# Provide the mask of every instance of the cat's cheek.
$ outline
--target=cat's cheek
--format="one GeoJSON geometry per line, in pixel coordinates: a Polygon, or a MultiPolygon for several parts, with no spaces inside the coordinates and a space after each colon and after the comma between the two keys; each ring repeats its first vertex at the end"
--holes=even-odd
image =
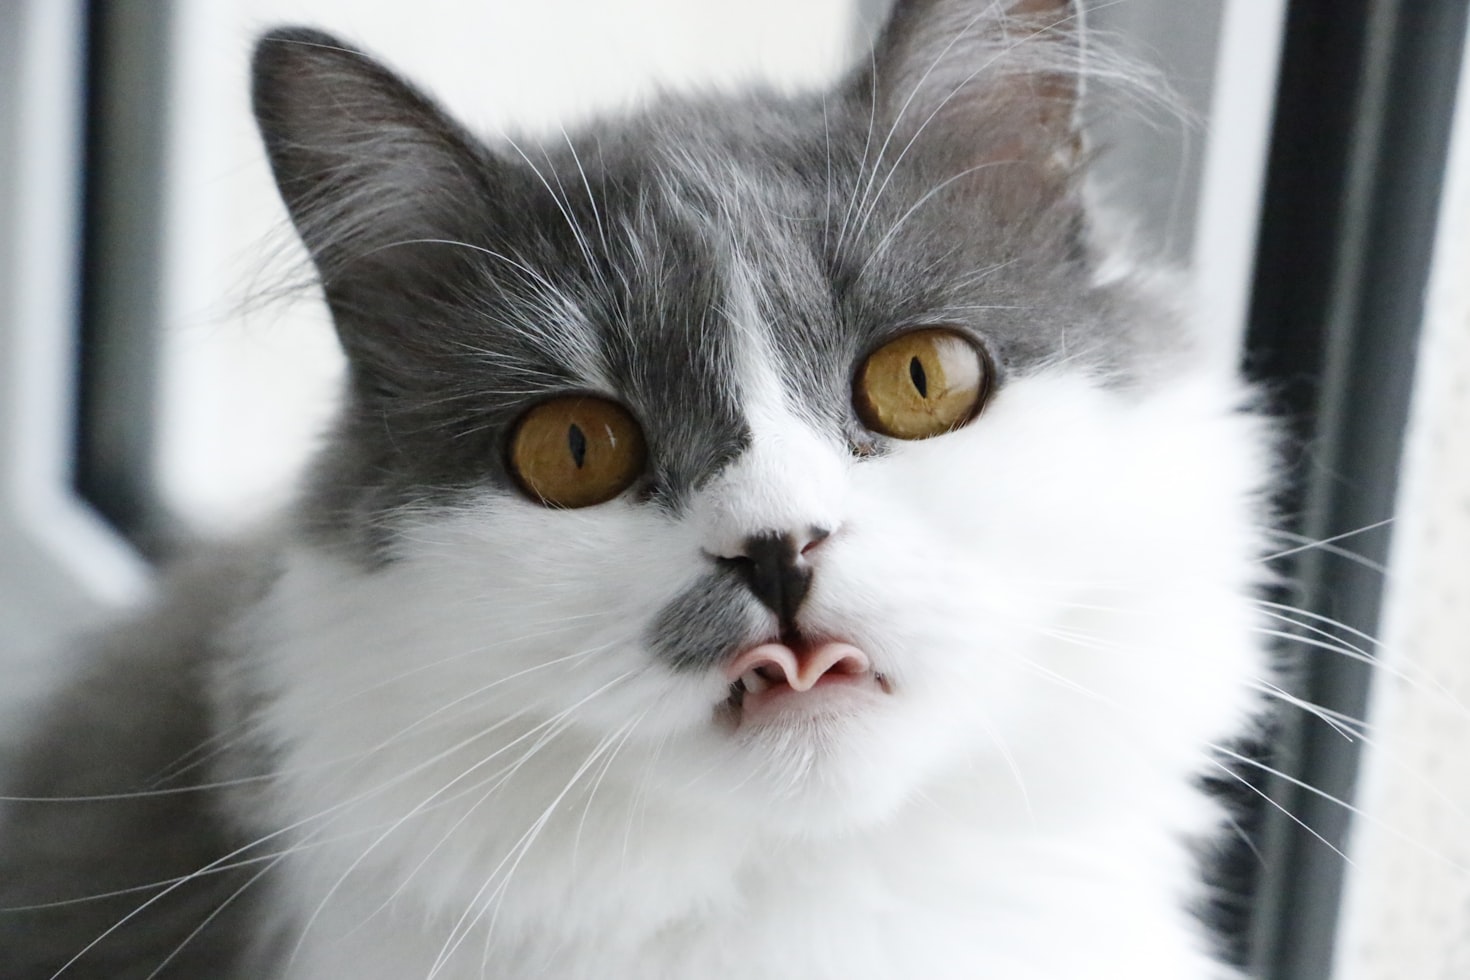
{"type": "Polygon", "coordinates": [[[729,684],[715,671],[674,671],[653,659],[653,655],[644,649],[634,655],[645,664],[636,677],[590,718],[608,731],[631,721],[630,740],[648,743],[656,743],[672,738],[702,737],[710,733],[722,735],[729,726],[721,710],[729,695],[729,684]]]}
{"type": "MultiPolygon", "coordinates": [[[[815,630],[846,637],[864,648],[898,689],[917,691],[962,682],[990,689],[996,686],[1004,657],[1050,609],[1043,590],[1037,587],[1022,557],[998,546],[973,521],[928,506],[908,507],[902,495],[902,472],[887,477],[874,466],[872,477],[853,492],[848,530],[832,541],[814,582],[807,615],[815,630]]],[[[895,470],[905,462],[894,460],[895,470]]]]}

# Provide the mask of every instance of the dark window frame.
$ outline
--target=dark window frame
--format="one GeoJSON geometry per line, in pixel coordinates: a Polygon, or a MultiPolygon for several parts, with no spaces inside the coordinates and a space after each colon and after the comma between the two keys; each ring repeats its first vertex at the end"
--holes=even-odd
{"type": "MultiPolygon", "coordinates": [[[[1327,628],[1345,648],[1371,648],[1378,626],[1398,476],[1466,27],[1466,5],[1458,0],[1291,0],[1288,11],[1256,263],[1245,364],[1283,418],[1287,484],[1279,500],[1281,527],[1309,543],[1352,534],[1334,547],[1305,547],[1278,563],[1286,586],[1279,597],[1311,616],[1309,627],[1327,628]]],[[[1272,804],[1262,809],[1264,867],[1256,890],[1251,938],[1253,972],[1270,980],[1325,980],[1332,971],[1360,746],[1305,712],[1284,708],[1269,760],[1282,775],[1263,780],[1272,804]]],[[[1314,645],[1321,637],[1306,630],[1307,643],[1286,643],[1283,650],[1290,690],[1311,703],[1361,720],[1367,711],[1373,665],[1314,645]]]]}
{"type": "Polygon", "coordinates": [[[84,118],[77,384],[73,485],[77,493],[147,557],[159,560],[167,551],[175,524],[159,495],[155,474],[164,248],[166,158],[172,80],[169,47],[174,17],[172,0],[126,3],[92,0],[86,4],[86,69],[84,118]]]}

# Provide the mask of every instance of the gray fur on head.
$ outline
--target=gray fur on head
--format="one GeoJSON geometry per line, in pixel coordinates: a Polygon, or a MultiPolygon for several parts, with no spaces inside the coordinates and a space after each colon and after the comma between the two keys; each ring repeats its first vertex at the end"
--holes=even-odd
{"type": "Polygon", "coordinates": [[[255,108],[283,197],[317,265],[353,374],[338,441],[321,463],[310,510],[314,526],[380,545],[385,519],[398,508],[488,483],[510,488],[502,446],[508,426],[532,401],[568,389],[604,392],[631,406],[645,427],[654,467],[643,493],[671,508],[742,450],[746,434],[733,386],[731,338],[752,313],[774,325],[782,374],[809,410],[857,445],[863,439],[848,396],[850,364],[892,332],[925,322],[952,323],[983,341],[1004,376],[1065,355],[1126,376],[1141,338],[1128,326],[1127,299],[1095,286],[1086,244],[1074,111],[1082,62],[1070,4],[1032,2],[1000,7],[937,0],[900,4],[870,59],[821,97],[668,98],[638,118],[595,124],[563,141],[479,143],[416,90],[365,55],[320,32],[286,28],[263,37],[255,58],[255,108]]]}

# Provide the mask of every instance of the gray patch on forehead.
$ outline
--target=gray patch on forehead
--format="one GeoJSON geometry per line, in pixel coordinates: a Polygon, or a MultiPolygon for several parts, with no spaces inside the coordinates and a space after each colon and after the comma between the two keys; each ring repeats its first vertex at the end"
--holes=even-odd
{"type": "Polygon", "coordinates": [[[658,658],[675,670],[684,671],[706,670],[721,664],[751,642],[764,614],[748,589],[735,573],[716,570],[700,578],[658,614],[647,636],[648,646],[658,658]]]}
{"type": "Polygon", "coordinates": [[[851,424],[850,381],[864,354],[900,331],[921,325],[952,324],[984,345],[1004,374],[1019,375],[1062,363],[1119,383],[1135,383],[1172,364],[1182,345],[1175,316],[1127,278],[1099,286],[1081,206],[1071,198],[1020,203],[1001,170],[991,179],[954,182],[956,164],[917,148],[895,166],[896,149],[876,164],[864,114],[811,100],[787,108],[796,123],[764,139],[754,134],[744,151],[699,155],[697,138],[683,155],[686,181],[709,198],[755,304],[755,318],[764,326],[786,387],[810,417],[851,424]]]}
{"type": "Polygon", "coordinates": [[[973,199],[932,192],[939,175],[897,174],[865,227],[853,233],[851,244],[831,256],[833,282],[841,319],[865,335],[868,350],[901,330],[924,325],[951,324],[983,344],[1004,374],[1022,375],[1062,363],[1108,379],[1135,381],[1153,360],[1160,334],[1147,328],[1160,319],[1161,311],[1145,309],[1125,282],[1099,287],[1078,212],[1041,209],[1019,221],[991,213],[984,198],[973,199]]]}
{"type": "Polygon", "coordinates": [[[640,211],[628,229],[631,260],[627,273],[624,308],[616,312],[604,347],[613,373],[627,385],[623,394],[644,422],[654,468],[653,487],[661,503],[676,510],[695,491],[745,448],[750,437],[740,403],[739,342],[722,314],[729,304],[724,255],[705,227],[662,180],[653,192],[642,199],[640,211]]]}
{"type": "Polygon", "coordinates": [[[1130,382],[1162,359],[1161,313],[1126,283],[1100,288],[1079,242],[1076,212],[1039,206],[1019,220],[975,190],[947,186],[947,163],[920,165],[920,153],[891,172],[867,160],[868,112],[849,102],[755,96],[737,100],[672,100],[639,119],[601,126],[527,154],[537,165],[497,171],[494,197],[464,203],[475,234],[460,242],[408,243],[400,270],[336,304],[340,315],[368,319],[392,384],[354,366],[353,396],[308,497],[308,525],[379,549],[404,506],[454,504],[472,490],[518,493],[505,467],[505,444],[516,417],[540,398],[590,389],[628,404],[646,431],[652,472],[638,490],[673,512],[750,443],[741,400],[749,361],[741,331],[758,328],[790,406],[837,437],[862,433],[851,404],[851,378],[864,355],[903,328],[951,323],[985,345],[1004,377],[1061,362],[1130,382]],[[737,276],[748,302],[732,302],[737,276]]]}

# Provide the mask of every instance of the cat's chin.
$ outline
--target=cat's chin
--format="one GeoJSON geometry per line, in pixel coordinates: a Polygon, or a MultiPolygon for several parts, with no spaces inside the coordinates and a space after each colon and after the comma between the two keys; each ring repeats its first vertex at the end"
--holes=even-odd
{"type": "Polygon", "coordinates": [[[746,828],[780,837],[798,839],[859,832],[884,822],[912,798],[917,788],[913,773],[884,756],[879,737],[881,726],[871,717],[836,712],[799,721],[753,726],[735,735],[737,752],[746,758],[726,774],[735,777],[724,789],[737,798],[746,828]]]}
{"type": "MultiPolygon", "coordinates": [[[[713,751],[726,761],[710,769],[707,758],[699,764],[705,775],[697,783],[708,788],[710,778],[722,783],[721,797],[732,791],[751,822],[781,836],[798,837],[856,830],[885,820],[910,795],[914,767],[898,744],[906,742],[899,716],[903,713],[889,681],[864,661],[828,671],[813,679],[794,684],[765,677],[732,683],[730,697],[715,709],[711,734],[721,746],[713,751]]],[[[737,675],[748,666],[743,656],[731,666],[737,675]]]]}

